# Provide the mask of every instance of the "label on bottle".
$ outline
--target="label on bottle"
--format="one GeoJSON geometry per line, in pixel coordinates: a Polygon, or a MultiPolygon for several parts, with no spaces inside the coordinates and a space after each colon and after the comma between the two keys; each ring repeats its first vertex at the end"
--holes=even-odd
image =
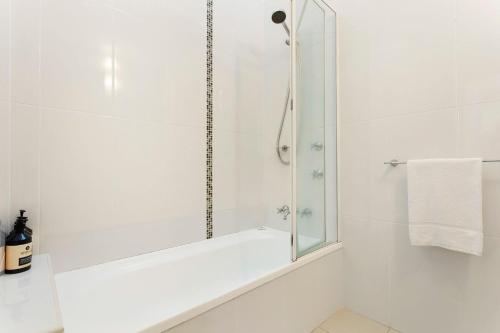
{"type": "Polygon", "coordinates": [[[31,265],[32,253],[32,242],[20,245],[12,246],[6,246],[6,250],[5,269],[8,270],[15,270],[24,268],[31,265]]]}

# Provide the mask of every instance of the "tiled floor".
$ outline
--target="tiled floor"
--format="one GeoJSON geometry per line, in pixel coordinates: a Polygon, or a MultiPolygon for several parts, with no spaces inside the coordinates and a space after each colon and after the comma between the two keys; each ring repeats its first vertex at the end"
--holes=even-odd
{"type": "Polygon", "coordinates": [[[354,313],[348,310],[340,310],[322,323],[319,327],[315,329],[312,333],[401,333],[367,318],[363,316],[354,313]]]}

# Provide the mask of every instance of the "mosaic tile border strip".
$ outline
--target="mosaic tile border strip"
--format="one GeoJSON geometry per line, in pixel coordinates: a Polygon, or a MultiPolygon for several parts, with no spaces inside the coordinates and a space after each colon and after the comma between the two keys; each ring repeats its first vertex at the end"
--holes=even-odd
{"type": "Polygon", "coordinates": [[[206,78],[207,88],[206,104],[207,108],[206,129],[206,238],[209,239],[213,237],[213,0],[207,0],[207,35],[206,66],[207,74],[206,78]]]}

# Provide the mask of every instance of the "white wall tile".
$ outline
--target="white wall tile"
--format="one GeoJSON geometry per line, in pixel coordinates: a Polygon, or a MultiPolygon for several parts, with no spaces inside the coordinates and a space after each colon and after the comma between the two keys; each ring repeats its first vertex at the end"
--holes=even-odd
{"type": "Polygon", "coordinates": [[[482,157],[485,159],[498,159],[499,150],[497,146],[491,144],[499,139],[500,119],[500,102],[490,102],[465,106],[461,108],[461,147],[462,153],[468,156],[482,157]]]}
{"type": "Polygon", "coordinates": [[[391,232],[390,225],[349,218],[342,218],[342,238],[345,245],[344,258],[344,289],[346,306],[358,313],[362,313],[372,319],[384,323],[389,322],[389,262],[391,238],[391,232]]]}
{"type": "Polygon", "coordinates": [[[337,220],[339,215],[338,196],[337,162],[337,126],[327,126],[325,129],[325,193],[326,216],[325,214],[326,222],[326,234],[327,240],[332,240],[336,241],[338,238],[338,227],[337,220]]]}
{"type": "Polygon", "coordinates": [[[266,214],[266,209],[261,205],[252,206],[236,207],[235,209],[221,210],[218,209],[214,210],[214,237],[217,237],[232,233],[255,228],[262,226],[269,226],[266,214]]]}
{"type": "Polygon", "coordinates": [[[114,11],[114,26],[115,84],[114,115],[136,119],[154,121],[169,121],[173,123],[177,123],[200,126],[203,119],[203,113],[199,111],[204,107],[205,89],[204,70],[205,72],[204,41],[199,34],[194,34],[179,28],[178,21],[163,20],[158,22],[145,21],[130,15],[114,11]]]}
{"type": "MultiPolygon", "coordinates": [[[[206,4],[196,0],[189,0],[183,1],[182,6],[177,3],[169,1],[145,0],[105,0],[113,8],[132,16],[137,19],[150,24],[159,25],[165,24],[170,25],[170,28],[175,29],[175,33],[183,34],[183,32],[188,31],[197,35],[204,31],[206,24],[206,4]],[[165,22],[165,17],[169,18],[169,22],[165,22]]],[[[172,33],[169,31],[162,31],[166,35],[172,33]]],[[[183,43],[180,39],[178,42],[183,43]]]]}
{"type": "MultiPolygon", "coordinates": [[[[206,119],[206,62],[206,43],[205,36],[200,34],[200,29],[193,32],[182,30],[178,31],[179,24],[174,27],[170,26],[163,26],[159,32],[170,31],[165,43],[168,45],[177,45],[173,48],[167,46],[169,63],[166,74],[168,78],[165,89],[168,91],[164,93],[168,96],[170,108],[168,111],[168,116],[169,122],[204,127],[206,119]]],[[[182,26],[187,25],[183,21],[182,26]]],[[[222,119],[216,119],[217,122],[222,119]]]]}
{"type": "Polygon", "coordinates": [[[29,219],[29,226],[33,229],[34,241],[34,249],[37,253],[39,248],[40,224],[40,173],[39,157],[40,155],[40,121],[38,108],[22,104],[12,103],[12,151],[11,155],[12,161],[11,180],[12,184],[11,197],[11,219],[13,222],[18,215],[20,209],[27,210],[26,215],[29,219]]]}
{"type": "Polygon", "coordinates": [[[178,126],[171,126],[168,130],[168,156],[166,153],[166,158],[168,161],[169,206],[171,210],[170,214],[178,214],[182,217],[197,216],[201,213],[203,216],[205,212],[206,199],[204,192],[206,179],[204,166],[205,164],[205,132],[198,127],[178,126]]]}
{"type": "Polygon", "coordinates": [[[120,117],[149,121],[164,122],[168,119],[168,110],[174,108],[168,92],[170,78],[169,73],[170,61],[168,42],[163,36],[163,32],[154,25],[134,18],[130,15],[119,12],[114,12],[113,32],[114,54],[113,58],[114,64],[110,64],[115,69],[110,69],[114,84],[113,114],[120,117]]]}
{"type": "Polygon", "coordinates": [[[384,0],[378,2],[370,20],[372,32],[372,38],[370,44],[370,76],[366,79],[370,81],[371,118],[413,112],[421,112],[452,107],[456,106],[454,41],[455,5],[454,0],[442,0],[438,1],[428,0],[416,2],[405,2],[394,0],[384,0]]]}
{"type": "Polygon", "coordinates": [[[41,222],[42,252],[44,248],[43,237],[50,235],[81,232],[87,230],[99,229],[108,224],[112,219],[113,184],[116,173],[112,152],[116,149],[113,144],[112,119],[81,112],[62,111],[51,109],[42,109],[41,136],[41,160],[40,164],[42,224],[41,222]]]}
{"type": "Polygon", "coordinates": [[[141,254],[190,243],[204,239],[206,234],[203,213],[199,215],[179,218],[175,217],[153,222],[144,222],[139,225],[134,224],[124,225],[105,225],[99,229],[63,234],[57,234],[43,235],[41,242],[43,252],[50,252],[55,273],[62,272],[141,254]]]}
{"type": "Polygon", "coordinates": [[[262,185],[261,178],[264,171],[261,161],[261,147],[259,138],[254,135],[235,132],[220,129],[214,132],[214,196],[216,204],[216,209],[230,209],[244,205],[257,205],[262,203],[262,185]]]}
{"type": "Polygon", "coordinates": [[[406,170],[404,166],[395,168],[382,164],[395,158],[403,161],[409,159],[445,157],[457,157],[458,125],[458,111],[453,109],[436,112],[385,118],[371,122],[370,135],[370,155],[369,159],[370,171],[370,214],[372,219],[393,222],[407,222],[407,205],[406,170]]]}
{"type": "MultiPolygon", "coordinates": [[[[491,103],[476,104],[462,107],[461,116],[461,152],[464,156],[475,157],[480,157],[484,159],[497,159],[500,154],[500,150],[497,145],[492,143],[499,142],[500,138],[500,102],[493,102],[491,103]]],[[[484,230],[485,234],[491,236],[500,236],[500,226],[497,222],[500,211],[498,204],[498,199],[500,196],[500,170],[497,163],[483,163],[483,208],[484,230]]]]}
{"type": "Polygon", "coordinates": [[[0,227],[2,231],[6,231],[10,229],[11,223],[9,214],[10,194],[10,150],[11,152],[10,143],[10,136],[11,132],[10,130],[11,118],[10,103],[6,102],[0,101],[0,227]]]}
{"type": "Polygon", "coordinates": [[[456,332],[459,326],[458,320],[463,299],[469,265],[471,256],[434,247],[415,247],[410,245],[408,226],[393,224],[392,231],[394,239],[390,264],[390,274],[391,288],[390,293],[391,325],[401,331],[410,333],[427,332],[456,332]]]}
{"type": "Polygon", "coordinates": [[[81,0],[62,2],[54,0],[43,0],[42,4],[41,55],[41,104],[45,107],[68,109],[103,114],[110,114],[112,92],[109,69],[109,60],[113,59],[112,16],[111,9],[98,2],[81,0]]]}
{"type": "Polygon", "coordinates": [[[483,332],[496,332],[500,326],[500,308],[497,303],[500,297],[500,290],[497,285],[500,263],[500,238],[485,237],[484,242],[484,251],[482,257],[470,257],[468,269],[463,269],[461,274],[465,275],[467,283],[464,288],[464,301],[462,304],[459,320],[460,328],[457,332],[463,333],[472,331],[483,332]]]}
{"type": "Polygon", "coordinates": [[[10,100],[10,81],[11,73],[10,75],[11,40],[10,36],[11,34],[11,0],[0,0],[0,101],[5,101],[10,100]]]}
{"type": "MultiPolygon", "coordinates": [[[[175,204],[171,201],[175,200],[175,183],[169,183],[169,159],[173,165],[180,162],[183,158],[170,156],[173,143],[169,141],[170,128],[166,125],[125,120],[114,120],[112,127],[114,152],[110,156],[113,173],[113,187],[117,187],[113,191],[113,223],[138,225],[142,222],[158,222],[172,214],[181,214],[181,209],[175,211],[175,204]],[[159,154],[162,150],[166,154],[159,154]]],[[[190,142],[185,142],[186,146],[190,147],[190,142]]]]}
{"type": "MultiPolygon", "coordinates": [[[[10,67],[11,57],[11,10],[12,2],[9,0],[0,0],[0,233],[4,233],[10,232],[12,222],[9,216],[11,196],[10,192],[11,188],[10,174],[11,166],[11,113],[11,106],[10,102],[11,96],[11,71],[10,67]]],[[[0,254],[0,260],[3,260],[4,256],[0,254]]],[[[4,266],[0,264],[0,270],[4,266]]]]}
{"type": "Polygon", "coordinates": [[[340,163],[339,178],[341,195],[340,200],[341,214],[344,216],[352,216],[360,218],[368,219],[369,215],[369,168],[369,164],[366,160],[370,157],[369,142],[370,132],[368,123],[360,123],[353,125],[345,125],[341,127],[340,136],[341,134],[340,149],[340,163]]]}
{"type": "Polygon", "coordinates": [[[500,37],[500,23],[497,16],[500,15],[500,2],[493,0],[482,1],[479,6],[476,2],[465,0],[457,0],[457,40],[458,82],[459,102],[462,104],[469,104],[486,101],[500,99],[500,92],[498,88],[500,85],[500,44],[497,42],[500,37]]]}
{"type": "Polygon", "coordinates": [[[206,22],[206,6],[198,1],[184,1],[181,7],[175,2],[164,1],[110,0],[114,9],[115,23],[114,31],[116,47],[117,67],[116,79],[118,84],[116,92],[116,113],[141,119],[166,120],[172,123],[200,126],[204,120],[205,99],[206,95],[205,66],[206,38],[204,34],[206,22]]]}
{"type": "Polygon", "coordinates": [[[365,121],[369,119],[370,113],[370,81],[368,80],[370,73],[370,39],[367,31],[353,27],[349,17],[344,17],[339,14],[339,30],[349,38],[340,39],[339,50],[342,64],[338,70],[340,83],[339,92],[340,116],[341,124],[344,125],[356,121],[365,121]]]}
{"type": "MultiPolygon", "coordinates": [[[[262,121],[262,106],[261,97],[264,92],[263,87],[264,78],[262,66],[243,58],[238,53],[232,56],[216,53],[214,61],[214,95],[215,106],[214,107],[214,117],[217,121],[218,128],[226,130],[250,132],[255,133],[261,131],[262,121]]],[[[286,89],[285,84],[281,88],[286,89]]]]}
{"type": "MultiPolygon", "coordinates": [[[[220,0],[214,4],[214,11],[217,15],[214,27],[214,34],[218,37],[214,39],[216,49],[220,52],[232,57],[254,61],[258,61],[263,56],[264,52],[265,32],[277,27],[270,19],[272,13],[263,2],[239,0],[220,0]]],[[[275,6],[280,6],[277,2],[275,6]]],[[[288,4],[285,8],[289,8],[288,4]]]]}
{"type": "Polygon", "coordinates": [[[41,0],[33,1],[29,0],[12,1],[12,89],[13,99],[15,102],[33,105],[38,105],[40,94],[40,40],[41,18],[41,0]]]}
{"type": "Polygon", "coordinates": [[[142,223],[159,222],[174,218],[197,216],[204,211],[205,203],[203,188],[204,184],[203,159],[203,149],[204,135],[199,128],[171,126],[127,121],[115,121],[115,136],[114,141],[115,151],[112,155],[116,182],[116,191],[113,201],[115,223],[134,224],[138,226],[142,223]]]}

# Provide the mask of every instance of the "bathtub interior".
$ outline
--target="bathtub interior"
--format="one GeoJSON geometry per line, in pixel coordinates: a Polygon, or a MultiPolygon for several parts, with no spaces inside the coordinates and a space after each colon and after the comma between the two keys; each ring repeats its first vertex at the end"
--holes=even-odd
{"type": "Polygon", "coordinates": [[[259,228],[212,239],[81,269],[57,274],[56,281],[65,328],[69,332],[133,332],[142,331],[160,324],[170,322],[180,315],[222,297],[290,264],[289,233],[268,228],[259,228]]]}

